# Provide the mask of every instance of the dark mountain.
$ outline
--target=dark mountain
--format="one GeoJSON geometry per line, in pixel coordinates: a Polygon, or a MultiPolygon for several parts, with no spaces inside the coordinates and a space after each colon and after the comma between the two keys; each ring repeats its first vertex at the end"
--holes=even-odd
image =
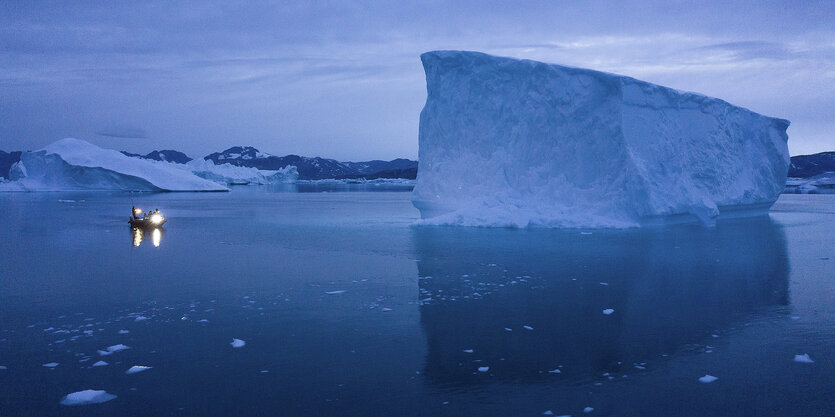
{"type": "MultiPolygon", "coordinates": [[[[264,170],[277,170],[292,165],[297,167],[299,174],[299,179],[329,179],[356,178],[365,177],[371,179],[376,173],[388,172],[384,175],[396,175],[401,170],[416,169],[417,162],[404,159],[396,159],[392,161],[344,162],[318,157],[306,157],[295,155],[289,155],[280,157],[263,153],[252,147],[235,146],[222,152],[207,155],[204,159],[212,161],[216,164],[229,163],[233,165],[251,167],[264,170]]],[[[399,177],[377,176],[373,178],[401,178],[399,177]]],[[[410,175],[404,171],[403,175],[410,175]]]]}
{"type": "Polygon", "coordinates": [[[156,151],[156,150],[144,155],[130,153],[125,151],[121,151],[124,155],[138,158],[184,164],[192,160],[193,159],[181,152],[173,150],[166,150],[156,151]]]}
{"type": "Polygon", "coordinates": [[[15,163],[19,161],[21,156],[22,152],[18,151],[8,153],[0,150],[0,177],[8,179],[10,167],[15,163]]]}
{"type": "Polygon", "coordinates": [[[791,157],[791,163],[788,174],[789,177],[802,178],[809,178],[827,172],[835,172],[835,151],[831,151],[810,155],[803,155],[791,157]]]}
{"type": "Polygon", "coordinates": [[[404,170],[415,168],[417,168],[418,162],[409,160],[407,159],[400,158],[390,161],[375,160],[364,162],[344,162],[345,165],[362,174],[378,173],[383,171],[404,170]]]}

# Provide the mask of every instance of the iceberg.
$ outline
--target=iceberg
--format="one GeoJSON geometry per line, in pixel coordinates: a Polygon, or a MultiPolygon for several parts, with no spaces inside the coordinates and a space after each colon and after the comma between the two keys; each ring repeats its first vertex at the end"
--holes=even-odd
{"type": "Polygon", "coordinates": [[[420,116],[418,177],[411,201],[421,214],[420,224],[523,227],[532,226],[581,228],[626,227],[697,221],[711,226],[718,218],[765,214],[783,190],[789,165],[787,120],[767,117],[715,98],[679,91],[632,78],[596,71],[460,51],[432,51],[421,56],[426,75],[427,99],[420,116]]]}
{"type": "Polygon", "coordinates": [[[222,184],[233,185],[241,185],[256,184],[261,185],[287,183],[295,182],[299,175],[296,166],[289,165],[277,170],[262,170],[252,167],[238,166],[227,163],[220,164],[216,164],[210,160],[200,159],[196,159],[188,162],[183,166],[199,177],[222,184]]]}
{"type": "Polygon", "coordinates": [[[51,144],[41,150],[23,153],[20,160],[10,170],[10,178],[12,182],[2,184],[2,190],[21,191],[111,190],[142,191],[229,191],[225,186],[199,177],[187,169],[172,163],[132,158],[114,150],[103,149],[82,140],[67,138],[51,144]]]}

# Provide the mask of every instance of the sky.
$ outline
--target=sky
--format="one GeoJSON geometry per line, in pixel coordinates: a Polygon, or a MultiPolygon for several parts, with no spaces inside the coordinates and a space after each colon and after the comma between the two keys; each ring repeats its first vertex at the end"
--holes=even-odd
{"type": "Polygon", "coordinates": [[[417,157],[419,113],[426,99],[425,79],[419,56],[426,51],[443,49],[470,50],[606,71],[720,98],[768,116],[790,119],[789,148],[792,155],[835,150],[835,1],[521,1],[223,1],[60,2],[3,0],[0,11],[0,150],[35,150],[63,137],[75,137],[109,148],[145,153],[157,149],[178,149],[195,158],[236,145],[250,145],[268,153],[327,157],[345,161],[417,157]]]}

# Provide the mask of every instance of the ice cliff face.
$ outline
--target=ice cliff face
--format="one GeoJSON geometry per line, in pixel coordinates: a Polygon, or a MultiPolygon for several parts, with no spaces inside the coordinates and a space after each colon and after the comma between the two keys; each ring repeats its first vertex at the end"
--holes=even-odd
{"type": "Polygon", "coordinates": [[[765,213],[784,188],[789,162],[786,131],[789,121],[762,116],[718,99],[678,91],[622,76],[531,61],[495,57],[476,52],[436,51],[421,55],[426,74],[428,98],[420,117],[418,178],[412,201],[421,212],[423,223],[485,226],[626,227],[649,224],[698,220],[710,225],[719,216],[765,213]]]}

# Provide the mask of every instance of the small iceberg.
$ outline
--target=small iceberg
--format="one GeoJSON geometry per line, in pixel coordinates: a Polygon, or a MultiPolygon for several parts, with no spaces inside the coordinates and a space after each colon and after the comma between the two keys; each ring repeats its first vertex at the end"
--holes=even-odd
{"type": "Polygon", "coordinates": [[[480,372],[488,372],[490,368],[489,366],[482,366],[484,367],[479,367],[478,370],[480,372]]]}
{"type": "Polygon", "coordinates": [[[246,344],[247,343],[243,340],[235,338],[234,337],[231,343],[230,343],[233,348],[240,348],[245,346],[246,344]]]}
{"type": "Polygon", "coordinates": [[[60,401],[60,404],[68,406],[95,404],[106,402],[116,398],[116,395],[110,394],[103,390],[95,390],[89,389],[82,391],[74,392],[67,395],[60,401]]]}
{"type": "Polygon", "coordinates": [[[131,374],[142,372],[153,368],[148,366],[135,365],[128,369],[125,373],[130,375],[131,374]]]}
{"type": "Polygon", "coordinates": [[[92,365],[92,367],[96,367],[105,366],[109,365],[109,363],[104,361],[98,361],[92,365]]]}
{"type": "Polygon", "coordinates": [[[605,309],[601,312],[605,315],[611,315],[614,311],[614,309],[605,309]]]}
{"type": "Polygon", "coordinates": [[[710,383],[716,381],[718,378],[714,376],[706,374],[702,377],[701,377],[697,380],[702,383],[710,383]]]}
{"type": "Polygon", "coordinates": [[[526,325],[524,325],[523,328],[530,331],[531,330],[533,330],[533,327],[526,325]]]}
{"type": "Polygon", "coordinates": [[[808,354],[804,354],[800,355],[796,355],[794,356],[794,360],[795,362],[804,363],[814,363],[814,361],[812,360],[808,354]]]}

